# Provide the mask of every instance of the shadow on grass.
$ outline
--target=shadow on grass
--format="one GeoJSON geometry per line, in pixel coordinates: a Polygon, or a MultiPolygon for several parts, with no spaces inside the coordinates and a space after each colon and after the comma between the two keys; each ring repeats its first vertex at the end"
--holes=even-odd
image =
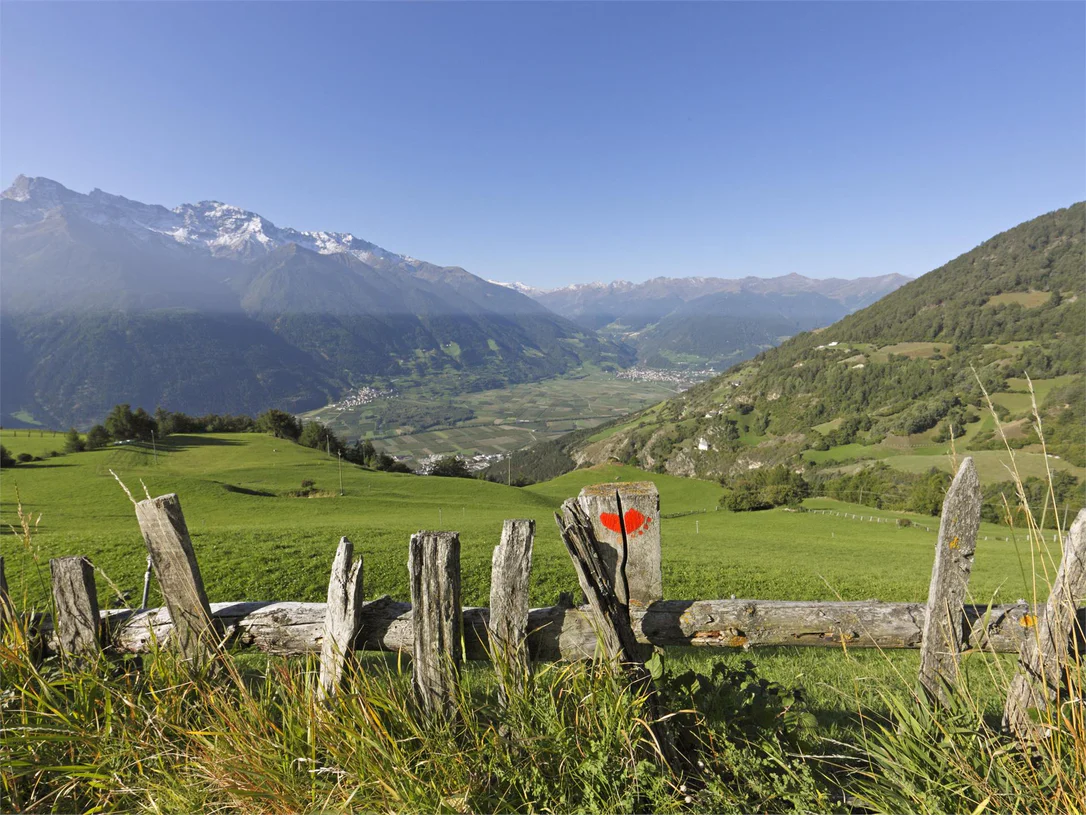
{"type": "Polygon", "coordinates": [[[168,436],[159,443],[159,449],[168,451],[179,450],[208,446],[241,446],[242,442],[230,439],[216,438],[195,434],[168,436]]]}
{"type": "Polygon", "coordinates": [[[221,485],[226,492],[259,497],[277,497],[276,493],[271,492],[264,490],[256,490],[230,484],[222,483],[221,485]]]}
{"type": "Polygon", "coordinates": [[[77,465],[70,463],[64,463],[56,462],[51,459],[45,459],[35,462],[21,462],[16,465],[9,467],[4,467],[2,471],[4,476],[16,475],[20,471],[30,469],[37,469],[61,467],[72,467],[77,465]]]}

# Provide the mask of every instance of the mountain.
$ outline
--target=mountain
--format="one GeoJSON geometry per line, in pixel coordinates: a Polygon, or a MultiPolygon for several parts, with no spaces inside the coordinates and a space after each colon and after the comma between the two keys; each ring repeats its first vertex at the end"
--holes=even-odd
{"type": "Polygon", "coordinates": [[[256,213],[210,200],[169,209],[94,190],[85,196],[49,179],[20,177],[0,197],[0,413],[8,424],[17,413],[56,425],[84,425],[99,419],[115,402],[193,412],[256,412],[273,406],[298,411],[320,406],[374,377],[451,377],[459,389],[476,389],[549,377],[588,362],[619,367],[632,361],[632,353],[616,342],[602,339],[518,292],[485,281],[458,267],[441,267],[384,249],[350,234],[282,229],[256,213]]]}
{"type": "Polygon", "coordinates": [[[725,478],[776,463],[855,461],[859,457],[883,459],[914,448],[942,454],[951,435],[959,438],[959,451],[1002,448],[981,387],[989,391],[1015,445],[1043,459],[1029,416],[1031,408],[1024,375],[1035,380],[1050,452],[1073,465],[1086,466],[1086,384],[1082,377],[1086,348],[1086,203],[1079,203],[1016,226],[826,328],[801,334],[664,403],[629,418],[599,441],[582,440],[570,453],[579,464],[617,459],[678,474],[725,478]]]}
{"type": "Polygon", "coordinates": [[[750,357],[801,331],[828,325],[848,313],[872,303],[910,280],[896,274],[850,280],[835,278],[820,280],[793,274],[772,278],[659,277],[640,283],[620,282],[579,284],[551,290],[535,289],[518,283],[504,284],[533,298],[551,310],[587,328],[628,343],[637,350],[639,363],[658,368],[725,366],[750,357]]]}

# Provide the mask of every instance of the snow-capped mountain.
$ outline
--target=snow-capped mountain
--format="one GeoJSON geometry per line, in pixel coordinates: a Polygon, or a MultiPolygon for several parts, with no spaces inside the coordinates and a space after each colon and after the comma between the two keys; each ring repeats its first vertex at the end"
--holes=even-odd
{"type": "Polygon", "coordinates": [[[272,406],[302,411],[336,400],[348,389],[381,377],[409,377],[420,381],[447,373],[455,386],[478,389],[554,376],[588,362],[623,366],[634,359],[631,350],[575,325],[519,292],[491,284],[459,267],[443,267],[388,251],[351,234],[282,228],[256,213],[211,200],[168,209],[96,190],[83,195],[49,179],[20,176],[0,197],[0,423],[23,410],[56,426],[97,422],[117,402],[195,412],[257,412],[272,406]]]}
{"type": "Polygon", "coordinates": [[[346,253],[368,264],[383,261],[417,267],[421,262],[407,256],[395,254],[349,233],[317,231],[301,231],[291,228],[280,228],[259,214],[217,201],[205,201],[183,204],[171,209],[158,205],[149,205],[96,189],[86,195],[75,192],[48,178],[19,175],[10,188],[0,194],[14,205],[5,211],[7,226],[39,219],[58,207],[67,207],[93,223],[116,226],[129,231],[138,238],[150,239],[161,237],[185,246],[205,249],[213,255],[246,259],[264,255],[290,243],[321,254],[346,253]]]}

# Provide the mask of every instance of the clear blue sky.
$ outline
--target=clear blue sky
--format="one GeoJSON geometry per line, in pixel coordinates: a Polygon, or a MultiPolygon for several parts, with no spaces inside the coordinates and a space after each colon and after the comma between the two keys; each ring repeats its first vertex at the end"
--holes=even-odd
{"type": "Polygon", "coordinates": [[[349,231],[397,252],[466,268],[485,277],[547,285],[663,275],[765,276],[797,272],[817,277],[923,273],[1021,221],[1086,197],[1086,5],[1080,2],[600,4],[6,3],[0,5],[0,167],[5,187],[17,173],[49,176],[80,192],[96,188],[163,205],[214,198],[257,211],[281,226],[349,231]]]}

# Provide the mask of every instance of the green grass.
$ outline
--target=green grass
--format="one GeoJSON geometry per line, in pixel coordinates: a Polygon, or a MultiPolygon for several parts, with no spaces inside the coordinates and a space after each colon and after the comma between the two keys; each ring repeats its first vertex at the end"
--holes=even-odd
{"type": "MultiPolygon", "coordinates": [[[[1010,480],[1012,476],[1009,470],[1012,457],[1004,450],[986,451],[959,451],[959,458],[965,455],[973,456],[982,483],[992,483],[1010,480]]],[[[935,467],[946,472],[953,472],[953,462],[950,456],[949,445],[944,445],[944,455],[901,455],[886,459],[889,465],[907,472],[922,473],[935,467]]],[[[1044,453],[1015,450],[1014,459],[1021,478],[1035,477],[1047,479],[1044,453]]],[[[1066,471],[1081,479],[1086,475],[1086,468],[1078,467],[1060,459],[1049,458],[1047,464],[1054,471],[1066,471]]]]}
{"type": "MultiPolygon", "coordinates": [[[[211,600],[324,600],[335,542],[346,533],[365,560],[366,597],[385,592],[406,600],[406,540],[418,528],[455,528],[461,530],[464,603],[487,603],[490,557],[505,517],[531,517],[538,521],[530,598],[534,605],[552,602],[558,591],[577,591],[574,575],[551,518],[559,503],[590,483],[651,479],[660,489],[662,514],[662,522],[665,595],[671,598],[858,599],[922,601],[927,593],[938,519],[872,509],[826,499],[808,499],[805,507],[925,523],[932,531],[785,509],[743,514],[714,510],[720,486],[611,464],[577,471],[522,490],[475,480],[426,478],[343,468],[344,496],[338,496],[339,464],[316,451],[254,433],[170,437],[157,452],[135,445],[69,455],[4,471],[0,491],[0,521],[14,525],[16,489],[27,512],[40,519],[28,550],[16,534],[0,537],[13,594],[40,604],[47,590],[48,556],[85,554],[123,589],[138,591],[146,558],[131,505],[109,471],[114,469],[137,494],[178,491],[211,600]],[[284,497],[308,478],[333,497],[308,499],[284,497]]],[[[255,698],[211,682],[195,693],[160,668],[107,690],[122,719],[99,720],[101,688],[83,697],[84,679],[35,697],[38,674],[14,675],[24,703],[42,711],[13,743],[39,737],[42,754],[59,744],[50,734],[63,731],[65,748],[48,762],[27,762],[19,777],[39,773],[62,790],[91,790],[70,780],[71,771],[93,778],[127,778],[124,789],[153,789],[152,797],[190,809],[215,804],[255,812],[275,801],[320,808],[340,803],[433,811],[472,789],[472,805],[487,810],[508,808],[510,802],[486,797],[507,782],[517,791],[523,779],[509,773],[524,760],[517,752],[500,776],[484,773],[451,778],[467,764],[449,760],[475,737],[471,752],[498,767],[509,739],[488,725],[494,691],[490,668],[473,664],[464,670],[466,731],[453,740],[443,731],[412,732],[407,680],[394,656],[364,655],[357,693],[345,693],[325,717],[309,708],[305,660],[278,661],[249,653],[238,661],[253,676],[255,698]],[[320,779],[284,764],[282,756],[320,759],[345,775],[320,779]],[[371,741],[335,752],[347,733],[388,735],[387,754],[374,755],[371,741]],[[389,729],[375,732],[355,707],[372,703],[389,729]],[[394,791],[371,780],[382,772],[403,781],[394,791]],[[129,689],[132,682],[160,682],[154,693],[129,689]],[[143,722],[151,710],[167,730],[148,729],[143,722]]],[[[664,659],[673,676],[687,669],[706,671],[709,657],[739,671],[749,659],[762,678],[805,689],[806,707],[817,721],[820,750],[838,753],[841,742],[857,749],[887,709],[887,694],[907,694],[917,673],[918,653],[796,648],[734,650],[669,648],[664,659]]],[[[531,734],[530,756],[543,749],[586,756],[560,774],[571,795],[599,779],[589,760],[629,754],[622,728],[638,722],[635,700],[613,697],[606,684],[581,681],[575,665],[537,668],[551,683],[533,694],[519,733],[531,734]],[[547,706],[568,696],[576,716],[560,723],[547,706]]],[[[970,586],[971,600],[982,603],[1032,597],[1028,541],[999,541],[1009,530],[983,524],[970,586]]],[[[1015,657],[976,654],[964,658],[964,682],[981,718],[997,719],[1006,689],[997,674],[1012,670],[1015,657]]],[[[670,799],[615,800],[601,805],[610,810],[658,808],[670,799]]],[[[717,709],[706,724],[726,728],[735,711],[717,709]]],[[[104,578],[98,580],[101,605],[117,605],[104,578]]],[[[625,768],[614,783],[631,785],[644,771],[625,768]]],[[[770,798],[727,805],[762,812],[770,798]]],[[[13,450],[42,441],[33,436],[11,436],[13,450]]],[[[716,744],[730,744],[735,734],[720,729],[716,744]]],[[[778,732],[781,720],[773,719],[764,733],[778,732]]],[[[112,780],[93,789],[120,790],[112,780]]],[[[751,793],[771,794],[758,781],[751,793]]],[[[705,808],[724,808],[721,798],[705,808]]]]}
{"type": "MultiPolygon", "coordinates": [[[[337,462],[313,450],[254,433],[172,437],[160,446],[157,466],[149,448],[133,446],[69,455],[4,471],[0,493],[0,522],[15,526],[16,490],[25,510],[41,520],[34,537],[35,552],[24,551],[16,535],[5,534],[1,544],[13,590],[40,602],[45,595],[49,556],[85,554],[123,589],[138,595],[145,564],[144,549],[130,503],[109,472],[112,468],[136,494],[179,493],[211,601],[246,599],[320,601],[326,594],[328,569],[339,537],[347,534],[366,559],[366,596],[388,593],[407,600],[406,551],[409,534],[425,527],[461,531],[465,603],[486,604],[489,593],[490,558],[505,518],[535,518],[538,524],[531,593],[533,605],[550,604],[560,591],[575,591],[578,584],[551,517],[561,502],[592,482],[647,479],[659,485],[663,514],[699,513],[662,520],[665,596],[672,598],[754,597],[772,599],[845,599],[924,600],[932,561],[934,536],[923,531],[778,510],[754,513],[715,511],[720,489],[715,483],[655,474],[615,465],[576,471],[546,483],[522,489],[470,479],[444,479],[377,473],[345,464],[341,497],[337,462]],[[332,497],[291,499],[283,494],[296,489],[307,478],[332,497]]],[[[978,555],[972,586],[977,598],[986,599],[1000,587],[1001,599],[1024,597],[1025,584],[1013,543],[991,542],[978,555]]],[[[103,579],[98,584],[104,607],[117,604],[103,579]]],[[[873,515],[866,506],[853,512],[873,515]]]]}
{"type": "MultiPolygon", "coordinates": [[[[1043,404],[1048,395],[1053,389],[1070,384],[1077,377],[1074,375],[1067,375],[1048,379],[1033,380],[1032,384],[1039,406],[1043,404]]],[[[1028,394],[1029,384],[1025,378],[1009,378],[1007,382],[1008,390],[1028,394]]]]}
{"type": "Polygon", "coordinates": [[[43,458],[49,456],[52,451],[62,452],[65,444],[65,436],[64,432],[45,429],[22,429],[14,430],[6,428],[0,431],[0,443],[14,455],[24,453],[43,458]]]}

